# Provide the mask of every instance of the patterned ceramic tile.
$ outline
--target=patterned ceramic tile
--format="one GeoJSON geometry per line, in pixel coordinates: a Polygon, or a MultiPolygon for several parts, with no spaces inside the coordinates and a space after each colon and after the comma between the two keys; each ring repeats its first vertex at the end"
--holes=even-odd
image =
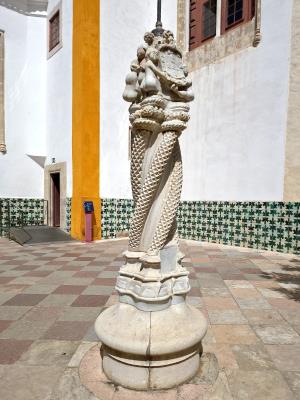
{"type": "MultiPolygon", "coordinates": [[[[225,202],[203,201],[182,201],[178,210],[177,217],[179,235],[183,238],[225,244],[300,254],[300,203],[266,202],[225,202]]],[[[0,236],[6,236],[10,209],[11,226],[18,226],[22,224],[22,214],[24,223],[30,225],[43,223],[46,205],[42,199],[0,199],[0,236]]],[[[101,199],[102,238],[115,238],[121,232],[128,231],[134,207],[133,200],[129,199],[101,199]]],[[[66,221],[67,231],[70,232],[71,226],[71,198],[66,199],[66,221]]]]}
{"type": "Polygon", "coordinates": [[[115,238],[116,236],[116,225],[117,204],[118,200],[116,199],[101,199],[101,209],[102,231],[102,236],[104,239],[111,238],[115,238]]]}
{"type": "Polygon", "coordinates": [[[69,232],[71,231],[71,203],[72,199],[70,198],[66,198],[66,231],[69,232]]]}
{"type": "Polygon", "coordinates": [[[134,205],[132,200],[130,199],[119,199],[117,200],[116,211],[116,231],[118,232],[129,231],[130,222],[133,211],[133,209],[134,205]]]}
{"type": "MultiPolygon", "coordinates": [[[[177,216],[179,236],[183,238],[240,246],[300,254],[300,203],[266,202],[220,202],[182,201],[178,210],[177,216]]],[[[131,216],[133,211],[133,201],[128,199],[102,199],[102,233],[104,238],[114,238],[119,231],[128,231],[131,216]]]]}
{"type": "Polygon", "coordinates": [[[39,225],[43,225],[47,216],[47,202],[42,199],[34,199],[12,198],[2,198],[0,201],[0,236],[7,236],[9,226],[14,227],[18,226],[39,225]]]}

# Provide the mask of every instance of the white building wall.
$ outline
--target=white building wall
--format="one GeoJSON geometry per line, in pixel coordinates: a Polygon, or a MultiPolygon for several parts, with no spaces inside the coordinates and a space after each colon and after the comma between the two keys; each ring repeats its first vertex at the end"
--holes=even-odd
{"type": "MultiPolygon", "coordinates": [[[[73,4],[72,0],[62,0],[62,37],[63,47],[47,60],[47,119],[46,124],[47,128],[47,164],[51,164],[53,157],[56,163],[62,162],[66,162],[67,166],[67,196],[71,198],[72,192],[72,26],[73,4]]],[[[50,0],[48,6],[48,15],[59,2],[56,0],[50,0]]],[[[45,58],[47,49],[45,46],[45,58]]]]}
{"type": "MultiPolygon", "coordinates": [[[[219,200],[254,201],[283,200],[283,190],[285,139],[287,110],[290,45],[291,15],[292,2],[288,2],[284,8],[279,0],[262,0],[262,41],[258,48],[249,48],[192,73],[195,100],[191,105],[191,118],[188,129],[184,132],[181,139],[184,173],[183,200],[219,200]]],[[[131,198],[129,179],[128,144],[128,105],[122,99],[125,78],[137,47],[143,41],[143,33],[153,28],[156,18],[154,1],[122,0],[101,1],[101,177],[100,184],[102,197],[131,198]]],[[[176,0],[165,0],[162,16],[164,27],[172,30],[176,35],[176,0]]]]}
{"type": "MultiPolygon", "coordinates": [[[[258,48],[250,48],[192,73],[193,82],[196,98],[191,105],[191,120],[181,139],[184,168],[183,200],[283,200],[284,154],[288,93],[291,17],[292,2],[288,2],[285,8],[280,7],[280,0],[263,0],[262,5],[262,41],[258,48]]],[[[47,61],[46,19],[23,16],[0,6],[0,29],[5,30],[5,94],[7,155],[0,156],[0,197],[43,197],[43,169],[25,154],[47,156],[47,164],[54,157],[57,162],[67,161],[67,196],[71,196],[72,188],[72,0],[63,0],[63,47],[47,61]]],[[[128,105],[122,98],[125,77],[138,46],[143,40],[144,32],[153,28],[156,20],[156,8],[153,0],[102,0],[101,5],[101,130],[100,191],[101,197],[131,198],[129,176],[128,147],[128,105]]],[[[177,9],[175,0],[164,0],[162,16],[165,28],[170,29],[176,34],[177,9]]],[[[56,6],[58,0],[49,0],[48,13],[56,6]]]]}
{"type": "Polygon", "coordinates": [[[287,2],[283,8],[281,0],[262,0],[262,43],[256,48],[249,48],[192,73],[193,85],[196,98],[191,105],[191,119],[187,130],[181,139],[184,167],[184,175],[183,198],[190,200],[283,201],[284,160],[288,94],[291,17],[292,2],[287,2]]]}
{"type": "Polygon", "coordinates": [[[45,151],[45,89],[45,71],[46,63],[44,48],[44,44],[46,40],[45,19],[25,16],[0,6],[0,29],[5,30],[5,132],[7,148],[7,154],[0,156],[0,197],[27,197],[38,198],[43,197],[43,168],[26,155],[45,156],[45,151]]]}
{"type": "MultiPolygon", "coordinates": [[[[130,69],[130,63],[136,56],[136,50],[143,42],[144,32],[154,29],[156,20],[156,2],[152,0],[102,0],[100,13],[101,19],[100,25],[101,29],[100,58],[101,72],[100,76],[101,84],[100,115],[101,124],[100,129],[100,196],[104,198],[131,198],[131,193],[129,173],[128,148],[128,112],[129,104],[122,99],[122,94],[125,87],[125,78],[130,69]]],[[[164,28],[172,30],[176,36],[177,0],[163,0],[162,17],[164,28]]]]}

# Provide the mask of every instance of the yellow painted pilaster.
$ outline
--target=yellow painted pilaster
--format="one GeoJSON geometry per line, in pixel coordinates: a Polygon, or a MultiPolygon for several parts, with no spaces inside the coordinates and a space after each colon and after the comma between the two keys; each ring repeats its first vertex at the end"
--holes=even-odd
{"type": "Polygon", "coordinates": [[[73,0],[73,80],[72,155],[73,177],[73,188],[71,218],[71,236],[78,239],[84,239],[84,222],[83,201],[90,200],[94,202],[95,216],[93,223],[93,239],[101,239],[101,216],[99,190],[99,145],[100,135],[99,131],[100,79],[99,43],[100,37],[100,0],[73,0]]]}

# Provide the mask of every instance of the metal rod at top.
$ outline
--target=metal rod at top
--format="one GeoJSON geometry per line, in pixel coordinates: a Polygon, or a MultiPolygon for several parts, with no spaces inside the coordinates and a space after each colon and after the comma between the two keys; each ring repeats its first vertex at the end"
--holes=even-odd
{"type": "Polygon", "coordinates": [[[164,31],[163,27],[162,29],[161,14],[161,0],[157,0],[157,20],[155,29],[151,31],[153,32],[155,36],[162,36],[164,31]]]}
{"type": "Polygon", "coordinates": [[[161,22],[161,0],[158,0],[157,3],[157,22],[161,22]]]}

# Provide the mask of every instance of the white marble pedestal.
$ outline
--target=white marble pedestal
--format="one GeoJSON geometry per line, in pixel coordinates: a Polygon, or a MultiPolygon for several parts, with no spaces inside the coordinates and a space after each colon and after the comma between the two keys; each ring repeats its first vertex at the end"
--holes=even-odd
{"type": "Polygon", "coordinates": [[[207,331],[207,321],[199,310],[184,303],[171,306],[165,310],[152,312],[142,311],[131,305],[120,303],[109,308],[99,315],[95,324],[95,330],[102,343],[102,355],[103,369],[107,377],[114,382],[130,389],[141,390],[167,389],[181,384],[193,378],[198,371],[202,349],[201,341],[207,331]]]}

